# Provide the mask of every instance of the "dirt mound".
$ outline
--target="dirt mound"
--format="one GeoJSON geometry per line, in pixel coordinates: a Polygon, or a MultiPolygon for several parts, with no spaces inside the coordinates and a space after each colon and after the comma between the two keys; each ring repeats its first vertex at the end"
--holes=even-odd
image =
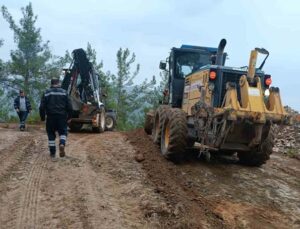
{"type": "Polygon", "coordinates": [[[276,126],[275,129],[276,137],[275,141],[275,145],[273,149],[274,152],[282,153],[287,156],[300,160],[300,123],[299,125],[298,123],[291,126],[276,126]]]}
{"type": "Polygon", "coordinates": [[[300,116],[298,112],[290,107],[286,106],[285,105],[285,109],[292,117],[292,125],[288,126],[281,126],[275,125],[275,132],[276,134],[275,145],[273,149],[274,152],[282,153],[287,156],[300,160],[300,116]]]}

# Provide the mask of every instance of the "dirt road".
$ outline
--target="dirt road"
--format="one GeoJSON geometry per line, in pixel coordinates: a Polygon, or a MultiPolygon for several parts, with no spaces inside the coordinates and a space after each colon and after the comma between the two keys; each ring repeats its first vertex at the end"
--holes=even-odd
{"type": "Polygon", "coordinates": [[[177,165],[163,159],[159,154],[157,147],[153,145],[149,137],[141,130],[126,133],[108,132],[101,134],[83,133],[69,134],[67,150],[67,158],[52,162],[49,158],[46,137],[43,130],[38,128],[31,128],[26,132],[19,132],[13,128],[0,128],[0,228],[300,228],[300,161],[274,154],[268,164],[259,168],[246,167],[226,161],[216,161],[209,163],[191,158],[177,165]]]}

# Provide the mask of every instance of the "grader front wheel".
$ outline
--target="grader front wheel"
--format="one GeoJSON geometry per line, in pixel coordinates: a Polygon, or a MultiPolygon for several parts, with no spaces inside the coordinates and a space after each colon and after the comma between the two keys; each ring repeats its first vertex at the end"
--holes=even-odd
{"type": "Polygon", "coordinates": [[[163,126],[163,123],[166,117],[166,115],[170,109],[170,107],[166,105],[162,105],[158,107],[154,115],[153,127],[152,132],[152,138],[154,143],[159,144],[160,144],[161,139],[161,135],[163,126]]]}
{"type": "Polygon", "coordinates": [[[168,111],[164,121],[163,124],[161,139],[161,152],[163,156],[169,159],[173,159],[176,160],[182,157],[183,156],[187,146],[187,135],[188,131],[187,128],[186,115],[182,110],[175,108],[168,111]]]}

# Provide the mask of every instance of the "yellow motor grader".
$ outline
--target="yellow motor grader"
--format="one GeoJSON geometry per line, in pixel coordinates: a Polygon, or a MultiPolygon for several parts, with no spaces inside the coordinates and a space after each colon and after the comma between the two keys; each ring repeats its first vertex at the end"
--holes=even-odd
{"type": "Polygon", "coordinates": [[[289,124],[290,118],[282,104],[278,87],[270,87],[272,81],[270,75],[261,70],[269,54],[267,50],[258,47],[251,51],[249,66],[240,68],[224,66],[227,55],[224,51],[226,40],[222,39],[218,48],[184,45],[180,48],[173,48],[166,62],[160,62],[160,69],[168,71],[169,77],[168,84],[164,94],[164,98],[160,106],[154,111],[146,114],[145,130],[148,134],[152,134],[153,141],[160,146],[162,155],[170,159],[180,158],[185,152],[188,147],[197,147],[208,158],[213,154],[222,154],[231,155],[237,153],[240,163],[255,166],[263,165],[269,159],[274,143],[273,124],[289,124]],[[261,65],[257,69],[256,64],[258,54],[266,55],[261,65]]]}

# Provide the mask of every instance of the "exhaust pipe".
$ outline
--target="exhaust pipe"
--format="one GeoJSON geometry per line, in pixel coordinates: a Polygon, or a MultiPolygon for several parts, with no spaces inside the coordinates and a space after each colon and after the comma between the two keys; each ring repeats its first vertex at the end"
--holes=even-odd
{"type": "MultiPolygon", "coordinates": [[[[218,107],[221,106],[222,101],[221,96],[222,89],[223,73],[222,69],[219,67],[217,69],[217,81],[215,89],[215,94],[213,104],[218,107]]],[[[224,62],[224,49],[226,45],[226,39],[222,39],[219,44],[216,56],[216,61],[215,63],[217,66],[223,66],[224,62]]]]}
{"type": "Polygon", "coordinates": [[[226,45],[226,39],[222,39],[219,44],[216,56],[216,65],[223,65],[223,59],[224,49],[226,45]]]}

